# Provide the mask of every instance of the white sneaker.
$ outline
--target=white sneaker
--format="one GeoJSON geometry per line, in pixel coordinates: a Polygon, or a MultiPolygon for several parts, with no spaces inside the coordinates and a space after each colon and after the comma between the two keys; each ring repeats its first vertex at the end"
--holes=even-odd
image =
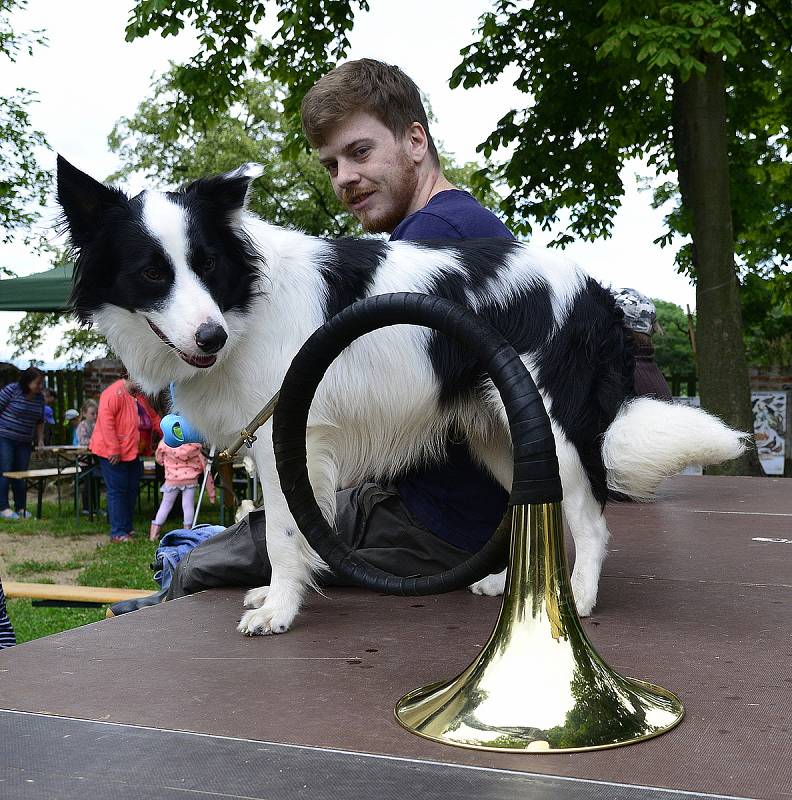
{"type": "Polygon", "coordinates": [[[32,513],[28,511],[26,509],[21,511],[16,512],[19,518],[24,519],[29,519],[33,517],[32,513]]]}
{"type": "Polygon", "coordinates": [[[19,515],[15,512],[9,508],[0,511],[0,518],[8,520],[19,520],[19,515]]]}

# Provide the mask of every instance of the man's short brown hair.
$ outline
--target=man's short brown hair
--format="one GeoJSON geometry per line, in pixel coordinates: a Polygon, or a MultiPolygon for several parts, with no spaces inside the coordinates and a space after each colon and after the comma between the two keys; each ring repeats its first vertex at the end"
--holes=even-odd
{"type": "Polygon", "coordinates": [[[430,155],[435,163],[439,164],[437,150],[428,128],[428,120],[417,85],[399,68],[371,59],[362,59],[342,64],[325,75],[306,93],[301,106],[301,116],[304,133],[313,147],[321,147],[328,133],[351,114],[361,111],[371,114],[381,122],[398,138],[402,137],[409,126],[416,122],[420,123],[426,133],[430,155]]]}

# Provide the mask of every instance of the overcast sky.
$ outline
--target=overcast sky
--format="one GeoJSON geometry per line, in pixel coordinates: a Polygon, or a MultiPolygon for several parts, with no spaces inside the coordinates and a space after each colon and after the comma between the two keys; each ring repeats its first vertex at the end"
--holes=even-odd
{"type": "MultiPolygon", "coordinates": [[[[34,126],[43,131],[53,150],[40,153],[41,164],[53,168],[57,151],[100,180],[118,168],[117,158],[107,149],[107,136],[119,117],[131,115],[147,93],[152,76],[166,70],[169,61],[183,61],[195,51],[195,40],[191,33],[165,39],[155,35],[131,44],[124,43],[124,29],[132,4],[126,0],[29,0],[28,9],[12,18],[14,30],[45,28],[50,45],[10,66],[4,63],[0,78],[0,93],[21,87],[37,90],[39,102],[30,109],[34,126]]],[[[490,6],[487,0],[459,0],[431,3],[421,0],[370,0],[371,12],[359,15],[352,34],[350,58],[372,57],[400,65],[428,95],[437,120],[432,132],[459,161],[476,160],[475,149],[506,111],[525,102],[525,96],[515,91],[509,73],[494,85],[471,90],[448,89],[448,77],[459,59],[459,49],[471,42],[478,17],[490,6]]],[[[566,252],[606,285],[617,287],[630,286],[652,296],[694,306],[694,291],[687,280],[674,272],[672,247],[662,250],[651,242],[663,232],[662,212],[651,209],[649,194],[638,191],[634,174],[640,165],[626,168],[623,178],[628,189],[611,239],[594,243],[578,243],[568,247],[566,252]]],[[[50,264],[19,246],[0,246],[0,261],[22,275],[46,269],[50,264]]],[[[0,360],[7,360],[10,352],[4,331],[23,315],[0,312],[0,360]]],[[[58,336],[54,334],[35,357],[51,363],[58,336]]],[[[45,212],[41,225],[50,231],[54,214],[54,206],[45,212]]],[[[542,244],[551,237],[540,233],[533,240],[542,244]]]]}

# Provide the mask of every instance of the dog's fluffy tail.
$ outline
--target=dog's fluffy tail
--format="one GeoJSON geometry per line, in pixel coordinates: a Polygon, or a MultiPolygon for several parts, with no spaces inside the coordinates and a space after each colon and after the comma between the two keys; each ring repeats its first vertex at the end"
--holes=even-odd
{"type": "Polygon", "coordinates": [[[637,398],[624,404],[605,434],[602,449],[603,461],[606,467],[608,487],[639,500],[651,500],[661,482],[684,469],[689,464],[711,465],[733,459],[743,453],[750,436],[730,428],[717,418],[697,408],[645,398],[637,398]]]}

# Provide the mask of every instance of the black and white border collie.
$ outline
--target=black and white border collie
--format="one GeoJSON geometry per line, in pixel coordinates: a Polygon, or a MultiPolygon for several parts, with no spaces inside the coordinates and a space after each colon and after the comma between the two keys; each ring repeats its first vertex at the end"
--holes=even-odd
{"type": "MultiPolygon", "coordinates": [[[[647,399],[629,399],[632,363],[626,333],[611,293],[558,253],[503,239],[443,243],[389,242],[378,240],[325,240],[268,224],[245,210],[250,183],[263,169],[251,163],[225,175],[199,180],[176,192],[146,191],[133,198],[96,181],[58,157],[58,195],[76,257],[72,303],[79,320],[96,324],[142,389],[154,394],[175,381],[176,406],[216,445],[228,444],[279,388],[292,357],[315,328],[352,302],[376,294],[407,291],[439,295],[463,304],[491,322],[520,352],[543,396],[554,430],[564,495],[563,510],[577,549],[572,583],[579,614],[588,616],[593,608],[609,535],[603,511],[609,487],[638,498],[649,498],[661,481],[690,463],[717,463],[737,456],[744,449],[744,437],[702,411],[647,399]]],[[[395,326],[359,338],[334,363],[316,393],[307,432],[309,474],[318,501],[329,521],[334,518],[335,489],[371,478],[388,479],[421,462],[441,456],[450,425],[463,432],[474,455],[507,490],[511,484],[510,441],[502,404],[491,383],[462,349],[434,331],[412,326],[395,326]]],[[[252,448],[267,510],[267,546],[272,565],[271,585],[249,591],[238,630],[248,635],[284,632],[292,625],[313,575],[324,566],[297,530],[280,489],[268,426],[252,448]]],[[[504,574],[483,579],[472,589],[485,595],[503,592],[504,574]]]]}

